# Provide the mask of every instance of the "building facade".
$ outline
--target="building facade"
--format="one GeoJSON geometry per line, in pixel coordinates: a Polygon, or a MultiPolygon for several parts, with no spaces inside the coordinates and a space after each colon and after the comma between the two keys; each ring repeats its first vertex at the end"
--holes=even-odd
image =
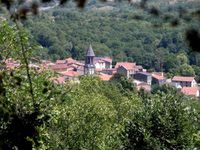
{"type": "Polygon", "coordinates": [[[194,77],[190,77],[178,76],[174,76],[172,79],[172,84],[176,87],[182,87],[180,88],[185,87],[193,87],[197,86],[197,82],[196,82],[194,77]]]}

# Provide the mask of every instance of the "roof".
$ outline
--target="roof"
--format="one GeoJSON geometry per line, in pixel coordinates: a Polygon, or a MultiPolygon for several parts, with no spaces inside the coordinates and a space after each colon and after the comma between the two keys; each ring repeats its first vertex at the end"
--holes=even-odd
{"type": "Polygon", "coordinates": [[[118,69],[114,68],[105,68],[101,70],[108,71],[116,71],[118,69]]]}
{"type": "Polygon", "coordinates": [[[129,70],[133,70],[135,68],[136,64],[137,63],[125,62],[118,62],[115,66],[115,68],[118,68],[122,66],[126,69],[129,70]]]}
{"type": "Polygon", "coordinates": [[[98,60],[96,60],[95,63],[104,63],[106,62],[100,59],[98,60]]]}
{"type": "Polygon", "coordinates": [[[152,76],[154,78],[158,80],[165,80],[166,78],[162,75],[157,74],[153,73],[152,76]]]}
{"type": "Polygon", "coordinates": [[[65,71],[67,72],[62,72],[60,73],[64,76],[72,77],[76,77],[80,75],[78,72],[74,71],[65,71]]]}
{"type": "Polygon", "coordinates": [[[77,61],[75,60],[74,59],[70,57],[71,58],[68,58],[66,59],[67,63],[73,63],[77,61]]]}
{"type": "Polygon", "coordinates": [[[174,76],[172,79],[172,81],[181,81],[192,82],[195,78],[196,77],[192,77],[178,76],[174,76]]]}
{"type": "Polygon", "coordinates": [[[151,74],[147,72],[138,72],[135,74],[141,74],[147,76],[151,76],[151,74]]]}
{"type": "Polygon", "coordinates": [[[66,60],[58,60],[57,59],[56,64],[65,64],[66,62],[66,60]]]}
{"type": "Polygon", "coordinates": [[[111,79],[112,75],[105,74],[102,74],[98,75],[99,78],[104,81],[109,81],[111,79]]]}
{"type": "Polygon", "coordinates": [[[196,98],[197,94],[197,93],[200,89],[200,87],[196,86],[194,87],[183,87],[181,90],[182,93],[186,95],[193,96],[195,96],[196,98]]]}
{"type": "Polygon", "coordinates": [[[140,65],[139,65],[134,66],[138,69],[142,69],[144,68],[140,65]]]}
{"type": "Polygon", "coordinates": [[[69,66],[66,64],[57,64],[50,67],[52,68],[50,69],[54,70],[58,70],[71,68],[73,66],[69,66]]]}
{"type": "Polygon", "coordinates": [[[95,55],[91,45],[91,43],[89,47],[87,50],[86,56],[93,56],[94,58],[95,55]]]}
{"type": "Polygon", "coordinates": [[[95,57],[94,60],[96,62],[107,62],[112,63],[112,58],[108,57],[95,57]]]}
{"type": "Polygon", "coordinates": [[[107,62],[112,63],[112,58],[108,57],[104,57],[100,59],[104,61],[107,62]]]}

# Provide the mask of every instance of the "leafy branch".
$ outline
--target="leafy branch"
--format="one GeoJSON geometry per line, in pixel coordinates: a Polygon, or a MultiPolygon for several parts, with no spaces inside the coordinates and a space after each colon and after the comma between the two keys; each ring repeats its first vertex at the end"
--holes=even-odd
{"type": "Polygon", "coordinates": [[[17,31],[18,29],[18,34],[20,42],[21,50],[24,63],[25,63],[26,73],[28,79],[29,85],[29,89],[31,96],[34,108],[35,109],[37,109],[35,100],[34,95],[33,85],[32,82],[30,72],[29,64],[26,54],[26,50],[25,46],[23,42],[23,38],[24,38],[21,32],[20,26],[18,21],[16,20],[14,20],[14,21],[16,25],[17,31]]]}

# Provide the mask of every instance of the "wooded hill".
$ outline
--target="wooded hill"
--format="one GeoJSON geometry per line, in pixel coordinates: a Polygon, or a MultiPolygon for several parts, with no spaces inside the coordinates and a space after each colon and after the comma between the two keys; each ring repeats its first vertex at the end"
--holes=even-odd
{"type": "Polygon", "coordinates": [[[170,75],[178,74],[185,75],[199,75],[200,57],[199,53],[191,52],[186,40],[186,31],[192,28],[199,29],[199,20],[198,16],[191,16],[190,14],[196,11],[200,6],[199,2],[178,3],[171,5],[162,5],[165,3],[157,3],[156,1],[152,1],[150,6],[157,7],[160,15],[156,16],[148,11],[140,9],[137,6],[126,3],[115,4],[111,3],[102,3],[94,1],[90,1],[84,10],[76,10],[73,3],[68,3],[66,7],[57,7],[41,13],[38,17],[34,17],[24,22],[25,26],[31,33],[35,42],[40,44],[43,47],[38,54],[42,59],[50,59],[54,60],[59,59],[63,59],[72,55],[77,59],[84,59],[85,54],[85,50],[88,46],[91,43],[97,56],[110,56],[114,58],[114,62],[119,61],[134,61],[145,68],[158,71],[170,72],[170,75]],[[178,59],[179,55],[187,58],[186,65],[182,66],[178,59]],[[180,9],[189,12],[185,13],[180,19],[180,9]]]}

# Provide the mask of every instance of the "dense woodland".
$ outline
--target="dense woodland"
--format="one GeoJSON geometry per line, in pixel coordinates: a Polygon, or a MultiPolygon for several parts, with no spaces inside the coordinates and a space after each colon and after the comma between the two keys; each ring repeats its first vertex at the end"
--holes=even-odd
{"type": "Polygon", "coordinates": [[[191,16],[185,13],[182,14],[183,18],[180,18],[180,10],[192,13],[200,7],[199,2],[183,3],[178,3],[175,5],[166,5],[155,2],[149,3],[153,6],[159,8],[159,11],[165,15],[159,16],[155,16],[132,5],[126,3],[114,4],[104,4],[91,1],[84,10],[78,10],[74,8],[73,4],[69,3],[66,7],[61,8],[59,7],[42,12],[39,17],[35,17],[24,22],[25,26],[33,37],[34,41],[40,44],[43,48],[39,52],[39,56],[44,59],[49,59],[53,60],[66,58],[71,56],[76,59],[84,59],[86,47],[91,43],[97,56],[109,56],[114,59],[114,63],[117,61],[133,61],[152,71],[165,71],[169,76],[176,75],[196,76],[200,77],[200,54],[195,52],[191,52],[186,40],[186,31],[192,28],[198,30],[199,28],[199,16],[191,16]]]}
{"type": "MultiPolygon", "coordinates": [[[[155,27],[155,23],[159,23],[159,17],[158,19],[141,10],[141,12],[136,11],[133,6],[125,5],[116,5],[114,10],[110,12],[100,11],[96,12],[92,10],[93,4],[89,3],[84,11],[75,11],[74,8],[55,8],[42,13],[37,17],[29,18],[23,21],[24,28],[19,22],[3,21],[0,22],[0,38],[1,58],[5,58],[12,57],[13,59],[20,60],[22,65],[17,69],[9,71],[2,69],[0,73],[0,149],[6,150],[13,149],[17,149],[21,150],[26,149],[51,149],[55,150],[68,149],[93,149],[97,150],[136,149],[148,150],[155,149],[198,149],[200,146],[200,104],[198,100],[183,95],[175,89],[167,86],[155,87],[150,94],[142,90],[137,92],[131,80],[119,75],[113,76],[111,80],[107,82],[102,81],[96,77],[80,77],[80,83],[68,82],[63,85],[58,85],[51,82],[50,78],[55,76],[54,72],[44,71],[39,73],[35,70],[28,67],[28,59],[36,56],[45,59],[51,59],[53,60],[65,58],[71,56],[77,59],[83,59],[87,47],[90,42],[93,46],[97,56],[109,56],[113,57],[115,61],[135,61],[150,70],[165,71],[169,73],[169,76],[173,74],[192,75],[198,75],[200,64],[198,53],[191,52],[185,40],[184,34],[186,29],[191,27],[198,28],[198,20],[190,22],[193,24],[181,22],[181,25],[174,27],[168,22],[155,27]]],[[[185,5],[191,11],[199,6],[197,4],[185,5]]],[[[97,3],[98,8],[105,4],[97,3]]],[[[2,61],[0,68],[5,67],[2,61]]],[[[167,10],[164,6],[163,11],[167,10]]],[[[176,10],[175,5],[173,10],[176,10]]]]}

